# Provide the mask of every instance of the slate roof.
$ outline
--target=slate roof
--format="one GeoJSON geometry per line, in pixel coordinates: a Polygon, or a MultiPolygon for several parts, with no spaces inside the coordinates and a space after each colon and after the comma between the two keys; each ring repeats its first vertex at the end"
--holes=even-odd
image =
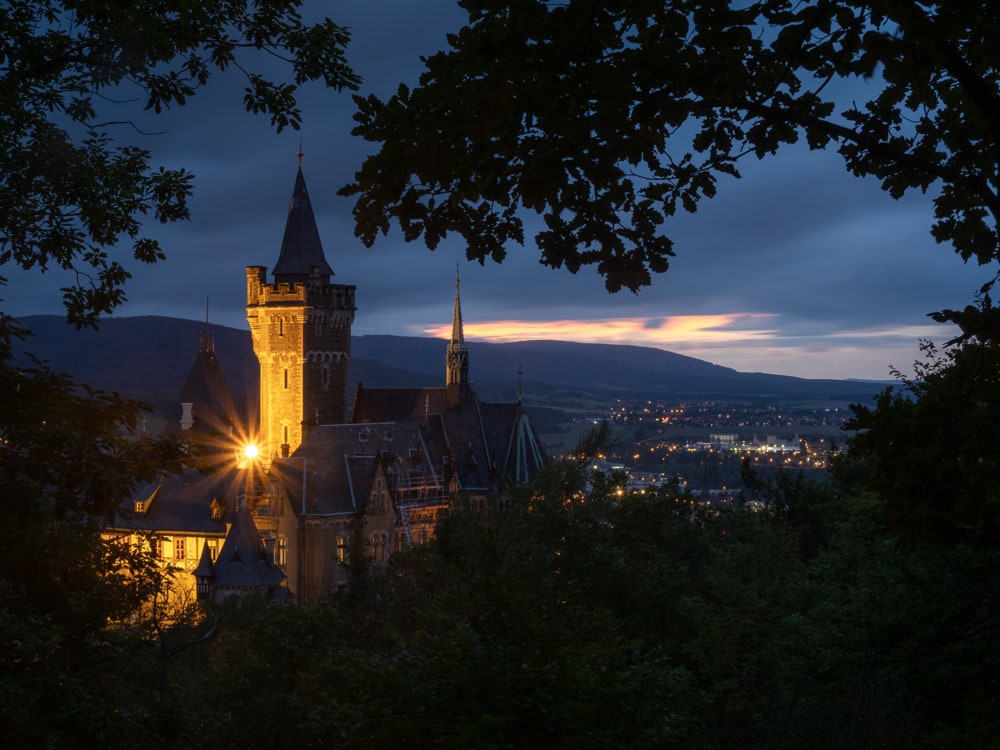
{"type": "Polygon", "coordinates": [[[278,586],[287,576],[272,562],[249,512],[245,507],[240,507],[236,513],[233,525],[229,532],[213,566],[215,575],[214,584],[216,588],[247,588],[266,589],[278,586]]]}
{"type": "Polygon", "coordinates": [[[227,469],[234,461],[241,442],[248,433],[249,419],[238,409],[235,398],[214,351],[214,346],[209,338],[205,336],[178,397],[176,418],[168,421],[163,433],[189,440],[197,446],[199,464],[209,469],[227,469]],[[186,430],[183,424],[185,402],[192,405],[189,417],[193,420],[186,430]]]}
{"type": "Polygon", "coordinates": [[[274,282],[307,282],[316,268],[322,283],[329,283],[329,279],[333,272],[325,257],[314,215],[302,171],[300,154],[300,162],[296,177],[278,261],[273,268],[274,282]]]}
{"type": "Polygon", "coordinates": [[[207,475],[196,469],[187,469],[180,475],[168,475],[138,488],[133,499],[146,502],[146,510],[142,513],[134,512],[134,502],[123,505],[115,520],[115,528],[154,533],[184,532],[188,534],[221,536],[226,533],[227,524],[233,521],[240,495],[244,492],[244,473],[235,468],[207,475]],[[220,519],[212,520],[211,505],[213,499],[217,499],[224,509],[220,519]]]}
{"type": "Polygon", "coordinates": [[[494,490],[504,481],[524,482],[535,474],[547,458],[520,403],[481,403],[471,389],[464,389],[459,403],[448,405],[447,388],[367,388],[358,384],[351,420],[356,423],[378,422],[397,425],[397,429],[414,431],[418,436],[430,464],[448,480],[452,471],[457,472],[460,490],[494,490]]]}
{"type": "Polygon", "coordinates": [[[494,457],[496,470],[504,481],[523,483],[534,477],[546,462],[547,456],[521,404],[517,402],[512,404],[506,403],[480,403],[480,409],[483,416],[484,432],[486,436],[490,454],[494,457]]]}
{"type": "Polygon", "coordinates": [[[429,414],[439,413],[448,408],[447,390],[445,387],[404,388],[365,388],[360,382],[356,389],[351,418],[351,422],[394,422],[411,419],[421,420],[429,414]]]}
{"type": "Polygon", "coordinates": [[[308,442],[308,450],[298,449],[293,457],[273,459],[270,470],[272,478],[280,479],[288,496],[291,506],[298,515],[327,515],[353,512],[354,506],[348,474],[343,459],[346,452],[354,451],[357,444],[357,430],[345,431],[316,426],[311,428],[304,443],[308,442]]]}

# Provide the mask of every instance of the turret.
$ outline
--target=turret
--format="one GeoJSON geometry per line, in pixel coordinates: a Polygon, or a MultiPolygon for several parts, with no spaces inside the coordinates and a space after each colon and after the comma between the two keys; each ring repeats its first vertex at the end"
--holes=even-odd
{"type": "Polygon", "coordinates": [[[267,283],[267,267],[251,266],[246,269],[247,289],[247,316],[255,352],[260,365],[260,414],[261,442],[264,459],[293,454],[311,425],[343,422],[346,417],[347,386],[351,333],[355,310],[355,287],[329,283],[333,272],[324,254],[304,178],[301,153],[279,257],[274,269],[274,283],[267,283]]]}

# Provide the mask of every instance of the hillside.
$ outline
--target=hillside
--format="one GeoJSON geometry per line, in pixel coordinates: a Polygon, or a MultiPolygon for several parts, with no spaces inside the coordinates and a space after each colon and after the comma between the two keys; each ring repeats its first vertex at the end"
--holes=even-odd
{"type": "MultiPolygon", "coordinates": [[[[501,344],[469,342],[471,374],[476,390],[484,400],[515,400],[520,385],[524,402],[558,406],[577,401],[607,401],[616,397],[663,399],[676,398],[739,401],[771,401],[868,402],[886,384],[861,381],[814,380],[762,373],[745,373],[678,354],[647,347],[553,341],[532,341],[501,344]]],[[[23,348],[79,381],[146,401],[159,413],[173,413],[177,396],[196,354],[206,326],[201,322],[163,317],[107,318],[98,331],[77,331],[58,316],[30,316],[19,321],[35,333],[23,348]]],[[[358,381],[368,386],[418,386],[443,382],[445,341],[428,338],[376,335],[353,337],[350,393],[358,381]]],[[[257,366],[248,331],[220,326],[210,326],[217,356],[238,399],[246,399],[257,390],[257,366]]]]}

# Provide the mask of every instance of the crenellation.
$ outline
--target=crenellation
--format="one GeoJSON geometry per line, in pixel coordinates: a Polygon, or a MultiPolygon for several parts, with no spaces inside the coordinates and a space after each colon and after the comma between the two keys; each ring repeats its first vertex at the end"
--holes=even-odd
{"type": "Polygon", "coordinates": [[[307,426],[317,422],[338,423],[346,419],[348,366],[350,360],[351,330],[356,313],[354,285],[332,284],[319,268],[328,267],[324,258],[320,257],[309,274],[299,274],[295,262],[285,259],[284,274],[277,273],[274,283],[267,282],[265,266],[247,266],[247,317],[251,330],[254,349],[260,364],[260,417],[261,443],[267,455],[291,455],[300,444],[307,426]]]}

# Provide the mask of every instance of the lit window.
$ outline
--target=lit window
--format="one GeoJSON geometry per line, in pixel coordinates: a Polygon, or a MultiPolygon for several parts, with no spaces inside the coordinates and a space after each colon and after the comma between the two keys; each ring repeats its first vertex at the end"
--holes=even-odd
{"type": "Polygon", "coordinates": [[[281,567],[285,567],[287,563],[287,537],[282,536],[277,539],[277,545],[275,551],[275,564],[281,567]]]}
{"type": "Polygon", "coordinates": [[[373,559],[380,562],[386,560],[387,534],[376,534],[371,537],[372,553],[373,559]]]}
{"type": "Polygon", "coordinates": [[[347,546],[346,539],[343,535],[337,536],[337,559],[339,563],[345,563],[347,559],[347,546]]]}
{"type": "Polygon", "coordinates": [[[216,560],[218,551],[218,539],[208,539],[206,542],[209,552],[210,559],[214,562],[216,560]]]}
{"type": "Polygon", "coordinates": [[[186,542],[185,538],[174,538],[174,557],[178,560],[183,560],[186,556],[186,542]]]}

